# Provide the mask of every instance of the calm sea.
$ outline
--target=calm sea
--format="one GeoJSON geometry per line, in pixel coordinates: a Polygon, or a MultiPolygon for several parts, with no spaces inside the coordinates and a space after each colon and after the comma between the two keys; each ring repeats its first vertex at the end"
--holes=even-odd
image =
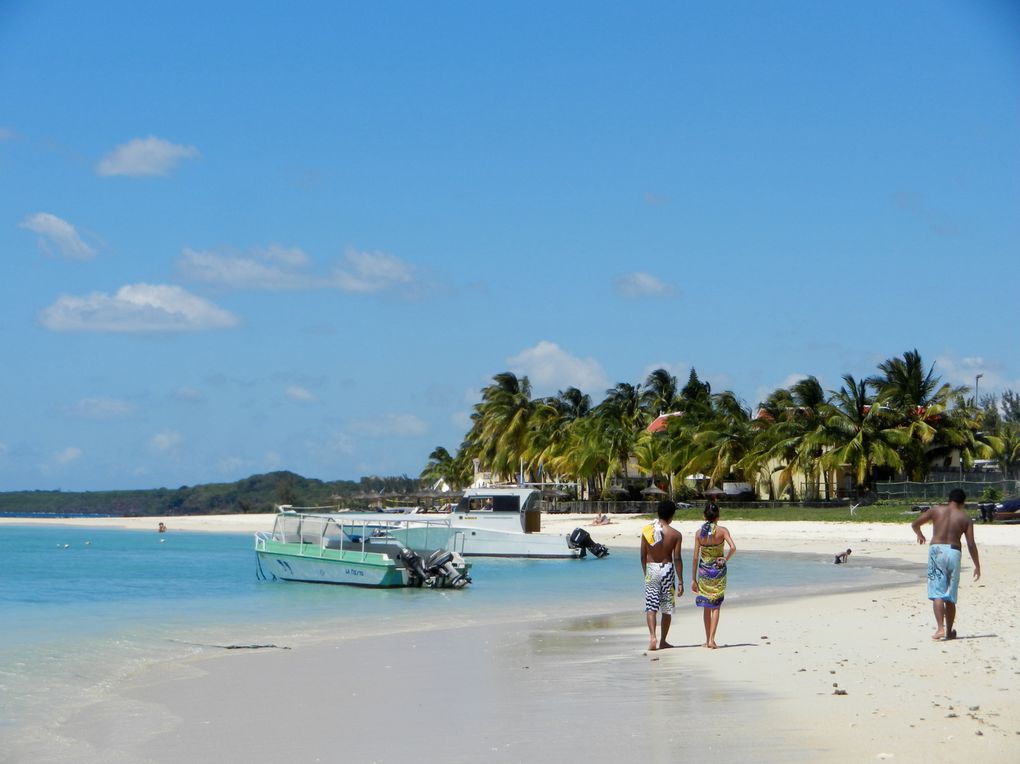
{"type": "MultiPolygon", "coordinates": [[[[154,663],[201,652],[256,645],[294,646],[323,638],[487,622],[634,611],[636,624],[642,624],[642,578],[636,549],[616,550],[608,558],[571,561],[473,560],[473,585],[462,591],[388,590],[256,581],[252,535],[84,529],[73,527],[0,526],[0,732],[0,736],[34,720],[63,718],[96,699],[117,680],[135,675],[154,663]]],[[[731,564],[728,603],[800,595],[814,591],[878,586],[905,581],[904,574],[865,565],[834,566],[831,556],[777,555],[741,552],[731,564]]]]}

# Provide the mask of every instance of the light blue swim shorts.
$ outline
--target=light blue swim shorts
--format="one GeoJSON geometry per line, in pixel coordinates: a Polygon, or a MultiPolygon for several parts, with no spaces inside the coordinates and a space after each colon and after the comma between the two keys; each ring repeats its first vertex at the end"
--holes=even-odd
{"type": "Polygon", "coordinates": [[[928,598],[932,600],[939,599],[956,604],[960,577],[961,549],[947,544],[931,544],[929,550],[928,579],[928,598]]]}

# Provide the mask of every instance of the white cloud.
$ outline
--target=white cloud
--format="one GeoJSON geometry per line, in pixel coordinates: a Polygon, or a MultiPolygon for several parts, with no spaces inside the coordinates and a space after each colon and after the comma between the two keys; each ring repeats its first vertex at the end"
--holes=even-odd
{"type": "Polygon", "coordinates": [[[201,252],[185,248],[178,262],[178,270],[186,277],[194,280],[235,289],[291,290],[325,287],[325,280],[302,271],[308,264],[308,258],[303,251],[297,248],[287,248],[275,244],[263,249],[257,249],[246,255],[227,255],[214,252],[201,252]]]}
{"type": "Polygon", "coordinates": [[[164,176],[169,174],[181,160],[200,156],[196,147],[174,144],[152,135],[146,138],[137,138],[119,146],[100,160],[96,167],[96,173],[100,176],[164,176]]]}
{"type": "Polygon", "coordinates": [[[298,290],[333,289],[343,292],[362,294],[374,294],[398,290],[408,291],[418,286],[414,266],[389,253],[348,250],[341,261],[327,274],[309,271],[310,259],[300,248],[275,245],[241,254],[184,249],[177,265],[179,271],[185,278],[233,289],[272,290],[298,290]]]}
{"type": "Polygon", "coordinates": [[[1003,374],[1002,363],[981,357],[965,357],[961,358],[945,353],[936,358],[934,374],[941,378],[942,383],[949,383],[955,386],[967,386],[973,395],[975,385],[979,386],[978,393],[981,398],[987,394],[1000,392],[1006,388],[1015,389],[1018,381],[1009,379],[1003,374]],[[977,374],[981,374],[981,380],[976,380],[977,374]]]}
{"type": "Polygon", "coordinates": [[[169,452],[177,449],[184,442],[184,438],[178,431],[168,430],[153,435],[149,444],[152,451],[163,453],[169,452]]]}
{"type": "Polygon", "coordinates": [[[428,424],[414,414],[385,414],[375,419],[352,422],[351,429],[361,434],[377,437],[391,436],[400,437],[417,437],[428,433],[428,424]]]}
{"type": "Polygon", "coordinates": [[[202,401],[204,397],[200,391],[194,388],[183,386],[173,391],[172,396],[177,401],[188,403],[196,403],[202,401]]]}
{"type": "Polygon", "coordinates": [[[83,453],[79,448],[71,446],[54,455],[54,461],[60,465],[67,465],[79,459],[83,453]]]}
{"type": "Polygon", "coordinates": [[[381,252],[360,252],[349,248],[345,254],[344,263],[334,268],[332,284],[341,291],[359,293],[376,293],[397,287],[410,285],[414,279],[413,269],[411,265],[392,255],[381,252]]]}
{"type": "Polygon", "coordinates": [[[123,400],[112,398],[103,398],[86,398],[79,401],[66,411],[69,415],[76,418],[94,420],[110,420],[121,419],[129,416],[135,412],[136,408],[133,404],[123,400]]]}
{"type": "Polygon", "coordinates": [[[634,272],[616,278],[615,284],[617,293],[630,298],[647,297],[669,297],[674,295],[676,291],[671,285],[666,284],[650,274],[642,272],[634,272]]]}
{"type": "Polygon", "coordinates": [[[304,403],[313,402],[317,399],[313,394],[303,387],[296,385],[292,385],[286,389],[285,394],[292,400],[304,403]]]}
{"type": "Polygon", "coordinates": [[[79,331],[125,333],[142,333],[196,331],[212,329],[230,328],[238,325],[238,319],[232,314],[176,286],[136,284],[123,286],[112,296],[97,291],[85,297],[63,296],[40,313],[39,320],[44,327],[53,331],[79,331]]]}
{"type": "Polygon", "coordinates": [[[598,362],[591,358],[579,358],[568,353],[552,342],[543,340],[533,347],[526,349],[517,355],[506,360],[512,372],[519,374],[526,374],[535,386],[549,391],[574,386],[584,391],[604,389],[609,383],[606,373],[598,362]]]}
{"type": "Polygon", "coordinates": [[[94,249],[84,242],[73,225],[51,213],[40,212],[26,218],[19,226],[38,234],[39,249],[49,255],[52,248],[68,259],[87,260],[95,256],[94,249]]]}

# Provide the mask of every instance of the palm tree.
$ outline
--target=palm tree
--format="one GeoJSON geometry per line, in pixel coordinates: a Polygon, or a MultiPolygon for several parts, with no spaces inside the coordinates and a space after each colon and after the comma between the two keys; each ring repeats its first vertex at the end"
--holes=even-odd
{"type": "Polygon", "coordinates": [[[641,405],[652,418],[675,409],[679,392],[677,378],[664,369],[660,368],[653,371],[649,374],[644,384],[644,389],[641,395],[641,405]]]}
{"type": "Polygon", "coordinates": [[[531,398],[531,386],[527,376],[518,377],[510,371],[495,375],[492,383],[482,390],[482,401],[475,406],[474,423],[471,433],[472,448],[484,467],[497,475],[510,476],[517,472],[528,450],[529,424],[535,406],[531,398]]]}
{"type": "Polygon", "coordinates": [[[1020,471],[1020,429],[1017,425],[1003,423],[993,435],[981,435],[980,440],[987,449],[987,453],[996,461],[1005,480],[1009,480],[1020,471]]]}
{"type": "Polygon", "coordinates": [[[880,407],[875,405],[870,390],[872,382],[866,379],[857,380],[848,374],[843,376],[844,384],[821,409],[822,421],[818,441],[830,449],[819,460],[825,469],[850,468],[858,486],[870,485],[875,467],[883,466],[898,469],[902,467],[902,460],[897,450],[907,442],[908,436],[891,422],[880,407]]]}
{"type": "Polygon", "coordinates": [[[526,463],[533,475],[541,471],[548,474],[549,467],[568,443],[570,424],[587,415],[591,408],[591,397],[572,386],[554,396],[536,401],[529,423],[529,438],[525,456],[526,463]]]}
{"type": "Polygon", "coordinates": [[[732,392],[726,391],[712,396],[711,417],[697,426],[685,421],[683,426],[690,432],[697,427],[691,436],[690,446],[687,450],[690,457],[681,469],[686,473],[705,473],[712,482],[729,477],[739,480],[746,476],[745,465],[741,462],[752,453],[756,429],[750,412],[732,392]]]}
{"type": "Polygon", "coordinates": [[[445,447],[439,446],[429,455],[429,462],[420,474],[421,479],[433,484],[441,480],[453,489],[458,490],[466,486],[471,482],[472,464],[466,456],[463,447],[455,457],[450,454],[445,447]]]}
{"type": "Polygon", "coordinates": [[[878,365],[882,375],[869,380],[878,391],[876,403],[893,417],[897,425],[907,433],[908,439],[901,448],[903,466],[913,480],[923,480],[929,471],[932,459],[956,449],[960,451],[961,460],[965,462],[973,458],[974,442],[972,434],[976,429],[976,423],[971,406],[964,406],[963,395],[967,388],[954,388],[948,384],[940,384],[940,378],[934,373],[934,363],[927,371],[917,349],[903,353],[903,357],[889,359],[878,365]],[[953,401],[957,405],[951,410],[950,405],[953,401]],[[965,407],[969,412],[963,417],[965,407]]]}

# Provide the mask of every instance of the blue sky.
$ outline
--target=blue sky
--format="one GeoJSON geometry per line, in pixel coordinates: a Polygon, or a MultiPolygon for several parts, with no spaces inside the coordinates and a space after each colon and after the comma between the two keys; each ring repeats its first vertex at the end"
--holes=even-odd
{"type": "Polygon", "coordinates": [[[880,361],[916,347],[946,381],[992,392],[1020,388],[1018,287],[1020,283],[1020,13],[1008,2],[451,3],[19,2],[0,3],[0,316],[0,490],[142,488],[226,481],[280,468],[323,479],[420,472],[434,446],[458,447],[481,387],[505,369],[530,376],[536,395],[576,385],[598,399],[616,382],[638,382],[660,366],[685,379],[692,365],[716,390],[732,389],[752,407],[770,391],[811,373],[833,390],[843,374],[871,375],[880,361]]]}

